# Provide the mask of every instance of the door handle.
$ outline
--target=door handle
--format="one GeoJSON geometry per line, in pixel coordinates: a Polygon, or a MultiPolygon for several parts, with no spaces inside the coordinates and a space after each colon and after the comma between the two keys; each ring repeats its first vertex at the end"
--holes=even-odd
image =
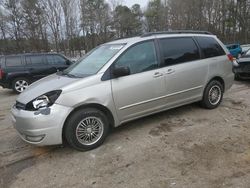
{"type": "Polygon", "coordinates": [[[163,76],[163,74],[159,72],[154,73],[154,76],[152,77],[157,78],[163,76]]]}
{"type": "Polygon", "coordinates": [[[175,70],[173,69],[168,69],[167,72],[167,74],[171,74],[175,72],[175,70]]]}

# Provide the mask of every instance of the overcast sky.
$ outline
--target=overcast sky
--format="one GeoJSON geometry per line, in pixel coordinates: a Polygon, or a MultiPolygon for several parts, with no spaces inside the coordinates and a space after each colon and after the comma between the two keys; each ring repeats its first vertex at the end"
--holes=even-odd
{"type": "Polygon", "coordinates": [[[148,0],[123,0],[123,4],[128,5],[126,6],[130,7],[135,4],[140,4],[142,8],[145,8],[147,6],[148,0]]]}

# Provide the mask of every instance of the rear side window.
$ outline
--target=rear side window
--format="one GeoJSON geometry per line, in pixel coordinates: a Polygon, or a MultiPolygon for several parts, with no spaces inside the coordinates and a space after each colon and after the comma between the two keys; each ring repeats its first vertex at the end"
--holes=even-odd
{"type": "Polygon", "coordinates": [[[211,37],[195,37],[200,47],[205,58],[209,58],[214,57],[225,55],[225,52],[218,42],[213,38],[211,37]]]}
{"type": "Polygon", "coordinates": [[[25,57],[26,61],[27,64],[30,65],[41,65],[45,64],[43,56],[39,55],[36,56],[34,55],[30,56],[27,56],[25,57]]]}
{"type": "Polygon", "coordinates": [[[21,66],[21,56],[15,56],[11,57],[6,57],[6,66],[10,67],[21,66]]]}
{"type": "Polygon", "coordinates": [[[192,61],[200,59],[199,51],[198,48],[192,38],[167,38],[165,39],[161,39],[160,42],[161,51],[164,59],[164,64],[165,66],[177,64],[181,63],[186,62],[192,61]]]}

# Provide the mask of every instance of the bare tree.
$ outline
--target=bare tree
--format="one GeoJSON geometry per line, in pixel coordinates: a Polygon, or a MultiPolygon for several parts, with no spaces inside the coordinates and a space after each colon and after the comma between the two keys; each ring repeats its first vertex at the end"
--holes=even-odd
{"type": "Polygon", "coordinates": [[[23,31],[22,29],[23,21],[23,14],[21,6],[21,0],[5,0],[3,4],[4,8],[5,8],[6,12],[9,22],[10,27],[10,31],[8,34],[15,40],[16,44],[16,51],[23,51],[23,47],[21,44],[22,35],[23,31]]]}
{"type": "Polygon", "coordinates": [[[49,27],[52,33],[53,38],[55,46],[56,51],[59,52],[60,47],[59,45],[61,37],[60,30],[62,21],[62,9],[61,5],[60,0],[42,0],[42,3],[45,14],[46,19],[49,27]]]}
{"type": "Polygon", "coordinates": [[[2,35],[0,35],[3,40],[6,40],[7,26],[7,21],[8,21],[6,16],[3,14],[3,11],[0,7],[0,34],[2,35]]]}
{"type": "Polygon", "coordinates": [[[46,22],[44,18],[44,11],[41,5],[39,0],[23,0],[22,3],[24,22],[25,33],[24,34],[29,41],[29,45],[30,51],[36,50],[35,51],[47,50],[47,37],[46,39],[47,33],[46,26],[46,22]]]}
{"type": "Polygon", "coordinates": [[[79,19],[77,14],[79,11],[78,0],[60,0],[64,16],[65,28],[65,32],[66,40],[65,38],[66,44],[65,50],[66,48],[70,50],[70,56],[71,56],[75,55],[73,54],[75,49],[74,48],[73,38],[79,36],[78,19],[79,19]]]}

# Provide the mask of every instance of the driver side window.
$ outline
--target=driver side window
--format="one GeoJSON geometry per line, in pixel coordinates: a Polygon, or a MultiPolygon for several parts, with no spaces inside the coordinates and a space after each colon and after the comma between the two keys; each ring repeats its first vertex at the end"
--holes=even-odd
{"type": "Polygon", "coordinates": [[[133,74],[139,73],[147,71],[152,70],[158,67],[158,65],[156,53],[154,43],[153,41],[146,41],[148,42],[141,43],[128,49],[118,60],[115,64],[115,66],[116,68],[121,67],[127,67],[130,69],[130,73],[133,74]]]}

